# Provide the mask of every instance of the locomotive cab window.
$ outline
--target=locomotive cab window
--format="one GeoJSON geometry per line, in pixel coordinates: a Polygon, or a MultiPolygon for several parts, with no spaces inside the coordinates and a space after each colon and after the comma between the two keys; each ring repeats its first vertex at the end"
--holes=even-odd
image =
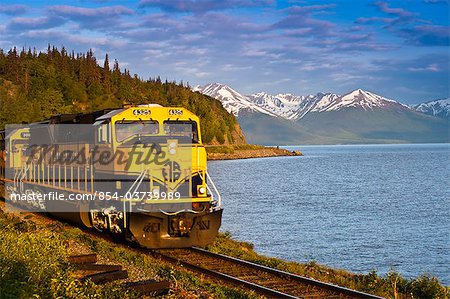
{"type": "Polygon", "coordinates": [[[164,134],[170,136],[180,137],[184,139],[185,138],[189,138],[193,144],[199,142],[197,123],[193,121],[173,120],[166,120],[163,124],[164,130],[164,134]]]}
{"type": "Polygon", "coordinates": [[[135,136],[137,137],[147,135],[155,135],[159,133],[159,126],[157,121],[127,121],[123,121],[115,122],[116,139],[120,142],[135,136]]]}

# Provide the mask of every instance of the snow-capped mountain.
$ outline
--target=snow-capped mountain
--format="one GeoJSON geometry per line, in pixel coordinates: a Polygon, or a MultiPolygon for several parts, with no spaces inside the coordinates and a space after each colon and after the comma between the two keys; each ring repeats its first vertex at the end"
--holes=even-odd
{"type": "Polygon", "coordinates": [[[311,111],[317,109],[318,105],[323,105],[328,103],[332,99],[338,97],[338,95],[332,94],[327,94],[319,93],[315,95],[302,96],[298,96],[290,94],[285,94],[271,95],[263,92],[254,94],[248,96],[249,99],[257,105],[279,116],[289,120],[296,120],[301,118],[311,111]]]}
{"type": "Polygon", "coordinates": [[[313,111],[321,112],[326,111],[335,111],[350,107],[355,108],[361,109],[367,111],[372,110],[376,108],[386,108],[401,107],[409,109],[409,107],[398,102],[367,91],[360,89],[358,89],[351,92],[340,97],[328,100],[328,103],[313,111]]]}
{"type": "Polygon", "coordinates": [[[299,96],[295,96],[291,94],[279,94],[275,96],[268,94],[264,92],[253,94],[248,96],[249,100],[268,111],[272,113],[287,119],[292,119],[295,115],[298,108],[303,99],[303,98],[299,96]]]}
{"type": "Polygon", "coordinates": [[[416,105],[412,106],[412,108],[420,112],[430,115],[442,118],[450,118],[450,98],[446,98],[448,99],[443,99],[439,100],[431,101],[416,105]]]}
{"type": "Polygon", "coordinates": [[[311,112],[337,111],[346,108],[352,108],[361,109],[367,111],[377,108],[391,108],[395,107],[400,108],[409,109],[409,107],[371,92],[360,89],[355,90],[342,96],[332,93],[318,93],[314,95],[300,96],[289,94],[282,94],[272,95],[262,92],[246,96],[239,93],[230,87],[226,85],[218,83],[213,83],[203,87],[197,86],[194,90],[218,99],[229,112],[238,116],[240,110],[245,109],[261,112],[268,115],[281,117],[290,120],[299,120],[311,112]]]}
{"type": "Polygon", "coordinates": [[[320,93],[312,95],[302,96],[287,94],[272,95],[262,92],[249,95],[243,95],[224,84],[214,83],[202,87],[198,86],[194,90],[218,99],[229,112],[235,114],[248,142],[252,143],[273,145],[288,144],[347,144],[370,143],[388,143],[449,142],[448,128],[448,118],[442,118],[430,116],[423,113],[431,114],[435,116],[448,115],[450,104],[450,99],[430,102],[411,107],[362,89],[355,90],[343,95],[339,95],[332,93],[320,93]],[[257,113],[240,113],[245,111],[257,113]]]}
{"type": "Polygon", "coordinates": [[[271,116],[276,116],[275,114],[259,106],[254,103],[247,97],[241,94],[230,87],[224,84],[216,83],[212,83],[204,86],[196,86],[193,90],[212,97],[219,100],[227,111],[237,116],[241,110],[257,111],[271,116]]]}

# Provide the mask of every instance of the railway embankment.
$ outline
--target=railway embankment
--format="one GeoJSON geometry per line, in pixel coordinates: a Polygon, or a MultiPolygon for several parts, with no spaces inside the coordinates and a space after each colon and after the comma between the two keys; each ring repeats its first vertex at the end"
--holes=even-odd
{"type": "MultiPolygon", "coordinates": [[[[164,298],[261,298],[252,291],[237,287],[191,272],[179,265],[169,263],[142,249],[91,231],[84,231],[54,219],[48,218],[42,214],[28,213],[19,213],[13,214],[3,212],[4,203],[0,201],[0,298],[29,298],[33,297],[46,298],[62,297],[67,298],[143,298],[140,294],[123,287],[130,281],[149,280],[170,282],[170,291],[164,298]],[[67,257],[78,254],[95,254],[101,264],[119,265],[128,272],[128,280],[112,282],[98,285],[89,280],[81,280],[74,276],[74,269],[67,257]]],[[[303,263],[288,262],[280,259],[262,256],[256,252],[250,243],[233,240],[229,233],[221,233],[213,245],[209,245],[208,250],[263,265],[268,267],[285,271],[388,298],[449,298],[449,289],[441,285],[436,278],[425,275],[412,280],[403,278],[399,273],[391,272],[382,276],[373,271],[368,274],[357,274],[320,265],[315,262],[303,263]]]]}
{"type": "Polygon", "coordinates": [[[163,261],[149,254],[144,254],[129,244],[122,243],[103,235],[87,232],[56,220],[48,218],[40,214],[30,213],[11,214],[3,212],[4,202],[0,201],[0,298],[71,298],[75,299],[92,298],[124,299],[133,298],[154,298],[139,293],[128,287],[130,282],[151,280],[156,281],[170,281],[169,293],[161,298],[259,298],[251,291],[238,289],[218,283],[187,271],[181,267],[163,261]],[[85,255],[95,254],[98,263],[119,266],[128,273],[128,278],[102,284],[96,284],[91,279],[83,280],[76,275],[78,269],[70,263],[69,258],[74,255],[85,255]]]}
{"type": "Polygon", "coordinates": [[[245,144],[243,145],[230,145],[218,146],[214,145],[206,146],[207,156],[207,160],[231,160],[238,159],[261,158],[269,157],[288,156],[302,156],[302,153],[298,151],[292,151],[285,149],[277,147],[269,147],[258,145],[245,144]]]}

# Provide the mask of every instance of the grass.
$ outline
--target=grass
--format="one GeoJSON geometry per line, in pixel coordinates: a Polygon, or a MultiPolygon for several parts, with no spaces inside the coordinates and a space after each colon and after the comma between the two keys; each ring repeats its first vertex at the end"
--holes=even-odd
{"type": "Polygon", "coordinates": [[[367,274],[356,274],[343,270],[331,268],[317,263],[313,261],[304,264],[292,262],[288,262],[277,258],[267,257],[259,254],[254,251],[253,245],[247,242],[241,242],[233,240],[229,232],[221,233],[214,243],[207,248],[213,252],[232,256],[270,267],[324,281],[389,298],[402,298],[443,299],[450,298],[450,288],[440,284],[437,278],[427,274],[422,275],[415,279],[408,280],[404,278],[398,273],[393,270],[386,275],[380,276],[374,270],[367,274]]]}
{"type": "Polygon", "coordinates": [[[78,281],[71,274],[72,269],[67,262],[67,243],[64,237],[53,231],[40,229],[31,221],[23,221],[18,217],[3,213],[0,209],[0,298],[4,299],[11,298],[115,298],[136,298],[135,294],[122,290],[118,284],[112,284],[105,286],[98,286],[89,281],[83,282],[78,281]]]}

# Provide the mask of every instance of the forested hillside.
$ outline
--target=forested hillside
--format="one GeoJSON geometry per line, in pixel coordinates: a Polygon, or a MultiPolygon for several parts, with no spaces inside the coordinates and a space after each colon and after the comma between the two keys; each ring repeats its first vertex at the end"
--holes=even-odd
{"type": "Polygon", "coordinates": [[[203,138],[205,143],[244,143],[244,138],[235,118],[226,111],[218,100],[209,97],[192,91],[187,84],[163,81],[159,77],[144,80],[135,75],[131,75],[128,69],[121,70],[117,60],[110,62],[107,54],[104,61],[103,67],[99,66],[91,49],[85,54],[75,53],[49,46],[46,54],[32,49],[23,49],[19,51],[15,48],[11,49],[6,53],[0,48],[0,130],[7,124],[28,123],[46,119],[55,114],[88,112],[106,108],[122,107],[123,104],[134,104],[155,103],[167,106],[181,106],[187,108],[195,113],[201,118],[203,138]]]}

